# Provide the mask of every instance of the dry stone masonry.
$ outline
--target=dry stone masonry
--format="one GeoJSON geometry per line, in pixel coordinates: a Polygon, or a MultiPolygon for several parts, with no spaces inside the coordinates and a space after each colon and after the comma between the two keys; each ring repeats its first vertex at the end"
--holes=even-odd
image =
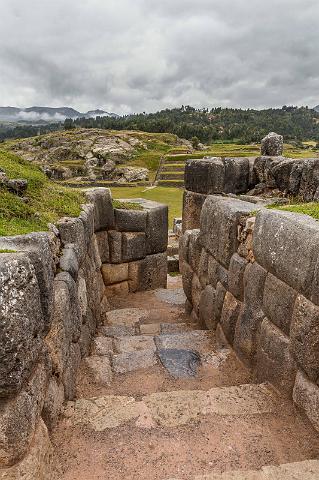
{"type": "MultiPolygon", "coordinates": [[[[138,200],[141,210],[114,209],[109,190],[103,188],[87,191],[88,201],[78,218],[63,218],[47,233],[35,233],[13,237],[0,237],[0,294],[0,478],[8,480],[26,479],[56,480],[54,472],[43,470],[52,456],[52,449],[48,432],[56,425],[64,402],[74,398],[76,377],[82,358],[89,356],[92,341],[109,307],[108,300],[118,293],[122,294],[167,286],[167,207],[153,202],[138,200]]],[[[96,350],[106,349],[107,344],[95,344],[96,350]]]]}
{"type": "MultiPolygon", "coordinates": [[[[308,416],[315,428],[319,430],[319,267],[319,223],[308,216],[286,212],[267,209],[261,198],[230,196],[224,193],[245,193],[251,188],[253,179],[286,194],[293,191],[307,200],[315,199],[319,190],[319,159],[293,160],[280,157],[259,157],[252,163],[247,159],[208,159],[188,162],[186,173],[186,191],[184,197],[183,226],[184,233],[180,240],[180,269],[182,273],[184,290],[187,297],[187,310],[192,312],[192,318],[227,340],[239,356],[253,372],[257,382],[269,382],[295,402],[308,416]]],[[[271,134],[263,142],[263,153],[281,153],[282,139],[271,134]]]]}
{"type": "Polygon", "coordinates": [[[262,203],[265,199],[274,197],[283,199],[290,196],[296,197],[305,202],[317,201],[319,197],[319,158],[294,159],[282,157],[283,147],[283,137],[274,133],[270,134],[262,140],[261,157],[239,158],[209,157],[198,160],[194,159],[186,161],[185,174],[185,184],[183,216],[183,231],[199,227],[201,210],[207,196],[216,194],[241,195],[248,195],[247,200],[254,203],[262,203]]]}

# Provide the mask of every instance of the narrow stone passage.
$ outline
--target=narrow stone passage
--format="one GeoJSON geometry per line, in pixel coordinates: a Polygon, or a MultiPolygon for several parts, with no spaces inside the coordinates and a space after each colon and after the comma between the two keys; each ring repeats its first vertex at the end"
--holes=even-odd
{"type": "MultiPolygon", "coordinates": [[[[308,460],[318,456],[317,435],[306,419],[298,415],[292,405],[278,396],[269,385],[253,385],[248,371],[242,366],[228,346],[195,323],[184,312],[184,296],[182,292],[180,277],[169,277],[168,289],[137,293],[115,299],[95,340],[92,355],[83,361],[77,387],[77,400],[69,403],[53,436],[53,442],[59,455],[58,461],[61,465],[61,480],[128,480],[246,479],[291,478],[283,470],[268,473],[257,471],[265,465],[277,465],[308,460]],[[238,470],[242,472],[222,476],[216,474],[238,470]]],[[[306,461],[298,466],[308,480],[309,469],[319,472],[317,464],[306,461]]]]}

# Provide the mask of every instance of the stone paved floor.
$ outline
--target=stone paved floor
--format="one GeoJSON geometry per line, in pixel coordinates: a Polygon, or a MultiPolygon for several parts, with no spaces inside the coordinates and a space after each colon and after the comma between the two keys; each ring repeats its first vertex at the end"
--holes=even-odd
{"type": "Polygon", "coordinates": [[[282,399],[269,385],[256,385],[252,383],[250,374],[226,345],[216,341],[212,333],[199,329],[184,312],[184,299],[180,277],[169,277],[168,289],[134,294],[121,298],[113,299],[111,312],[107,315],[93,346],[92,356],[82,362],[77,389],[77,400],[67,405],[63,417],[53,435],[53,439],[61,466],[61,480],[212,480],[309,480],[319,479],[319,462],[308,462],[319,457],[318,436],[305,418],[299,415],[291,404],[282,399]],[[293,466],[282,466],[294,462],[293,466]]]}

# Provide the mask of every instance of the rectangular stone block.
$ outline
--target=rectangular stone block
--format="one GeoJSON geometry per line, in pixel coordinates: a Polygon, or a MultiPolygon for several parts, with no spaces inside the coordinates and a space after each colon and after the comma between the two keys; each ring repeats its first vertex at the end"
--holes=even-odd
{"type": "Polygon", "coordinates": [[[123,263],[119,264],[106,264],[102,265],[102,269],[101,270],[104,282],[106,286],[121,282],[128,280],[129,276],[129,268],[128,263],[123,263]]]}
{"type": "Polygon", "coordinates": [[[0,397],[9,396],[19,391],[24,383],[29,377],[43,347],[43,341],[45,321],[42,311],[39,286],[34,269],[27,254],[2,254],[0,256],[0,336],[1,340],[0,347],[0,397]]]}
{"type": "Polygon", "coordinates": [[[207,197],[207,195],[184,190],[183,203],[182,228],[183,233],[188,230],[199,229],[200,225],[200,217],[203,205],[207,197]]]}
{"type": "Polygon", "coordinates": [[[301,295],[298,295],[293,312],[292,322],[290,331],[291,345],[291,351],[298,364],[306,373],[310,379],[315,382],[319,380],[319,307],[318,307],[301,295]]]}
{"type": "Polygon", "coordinates": [[[228,291],[225,296],[224,302],[221,315],[220,322],[221,326],[226,337],[229,342],[232,346],[234,338],[235,330],[238,318],[242,304],[228,291]]]}
{"type": "Polygon", "coordinates": [[[299,407],[304,411],[315,428],[315,429],[319,431],[319,388],[317,384],[311,382],[309,378],[301,371],[298,371],[294,387],[293,396],[294,401],[298,407],[299,407]]]}
{"type": "Polygon", "coordinates": [[[211,194],[222,193],[224,188],[225,174],[225,166],[221,157],[211,157],[213,158],[201,159],[194,159],[186,161],[185,168],[185,189],[194,192],[211,195],[211,194]]]}
{"type": "Polygon", "coordinates": [[[134,262],[129,262],[129,287],[131,292],[150,290],[158,288],[166,288],[167,284],[167,256],[165,252],[157,255],[149,255],[144,259],[134,262]]]}
{"type": "Polygon", "coordinates": [[[122,233],[117,231],[108,231],[109,250],[110,262],[113,263],[121,263],[122,261],[122,233]]]}
{"type": "Polygon", "coordinates": [[[122,262],[128,262],[138,260],[146,257],[146,238],[145,233],[139,232],[123,232],[122,235],[122,262]]]}
{"type": "Polygon", "coordinates": [[[223,193],[231,193],[238,194],[247,192],[249,188],[250,172],[250,168],[249,159],[244,157],[230,158],[224,158],[225,168],[224,182],[223,193]]]}
{"type": "Polygon", "coordinates": [[[295,302],[298,293],[290,287],[288,285],[269,273],[266,279],[263,300],[263,309],[267,317],[279,328],[287,335],[289,336],[291,320],[295,302]]]}
{"type": "Polygon", "coordinates": [[[110,260],[109,246],[108,239],[108,235],[107,231],[100,231],[102,232],[98,232],[95,234],[98,246],[100,256],[102,263],[108,263],[110,260]]]}
{"type": "Polygon", "coordinates": [[[248,158],[230,158],[212,157],[210,158],[187,160],[185,168],[185,188],[190,191],[208,195],[220,193],[244,193],[249,189],[250,175],[250,164],[248,158]]]}
{"type": "Polygon", "coordinates": [[[147,210],[135,210],[115,209],[115,220],[116,226],[119,231],[126,232],[146,232],[147,214],[147,210]]]}
{"type": "Polygon", "coordinates": [[[95,231],[105,230],[114,228],[115,223],[114,218],[114,211],[112,201],[111,193],[109,189],[105,188],[94,188],[86,191],[86,196],[88,197],[89,201],[93,203],[94,207],[94,227],[95,231]]]}
{"type": "Polygon", "coordinates": [[[227,269],[228,269],[232,255],[236,253],[239,245],[238,234],[238,230],[239,226],[243,221],[245,217],[250,217],[255,207],[253,204],[234,199],[215,196],[209,196],[205,202],[202,210],[201,221],[201,235],[200,239],[201,243],[212,256],[227,269]]]}
{"type": "Polygon", "coordinates": [[[296,365],[290,354],[290,349],[289,338],[286,336],[274,325],[266,318],[262,321],[260,336],[260,342],[257,355],[256,378],[258,382],[263,382],[268,381],[277,387],[281,391],[291,397],[296,375],[296,365]]]}
{"type": "Polygon", "coordinates": [[[263,209],[257,214],[254,232],[254,237],[253,248],[255,257],[259,264],[275,276],[297,291],[311,300],[314,294],[313,302],[317,302],[317,295],[312,286],[318,282],[314,276],[318,259],[319,243],[319,223],[313,219],[305,215],[298,214],[287,212],[263,209]]]}
{"type": "Polygon", "coordinates": [[[148,209],[147,221],[146,230],[146,251],[147,255],[149,255],[166,252],[167,248],[168,240],[168,208],[166,205],[156,204],[157,206],[148,209]]]}

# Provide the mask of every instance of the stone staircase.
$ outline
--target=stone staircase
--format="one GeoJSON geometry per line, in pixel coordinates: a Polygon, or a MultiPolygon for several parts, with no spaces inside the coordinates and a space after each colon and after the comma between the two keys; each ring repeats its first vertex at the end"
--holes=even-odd
{"type": "Polygon", "coordinates": [[[173,187],[177,187],[184,188],[184,178],[185,164],[184,155],[172,155],[169,157],[164,157],[163,162],[158,173],[157,180],[157,184],[160,186],[173,187]]]}
{"type": "Polygon", "coordinates": [[[142,292],[112,299],[112,310],[107,313],[94,342],[91,356],[82,361],[76,400],[68,404],[53,440],[60,457],[62,471],[61,480],[89,479],[140,480],[319,480],[319,447],[318,436],[304,417],[298,414],[290,403],[279,395],[269,384],[253,384],[250,374],[221,337],[203,329],[184,312],[185,298],[178,278],[170,278],[168,290],[161,289],[151,292],[142,292]]]}

